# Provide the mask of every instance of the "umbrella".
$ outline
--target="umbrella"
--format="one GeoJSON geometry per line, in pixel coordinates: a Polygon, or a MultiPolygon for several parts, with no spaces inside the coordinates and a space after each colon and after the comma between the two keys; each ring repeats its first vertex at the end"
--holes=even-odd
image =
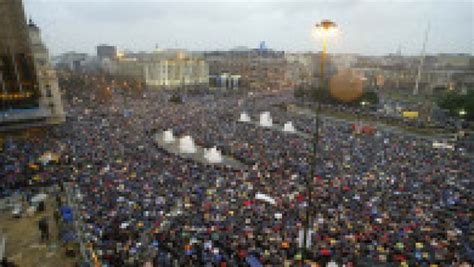
{"type": "Polygon", "coordinates": [[[245,259],[247,264],[251,265],[249,266],[252,267],[263,267],[263,266],[260,262],[256,257],[252,255],[248,255],[245,259]]]}

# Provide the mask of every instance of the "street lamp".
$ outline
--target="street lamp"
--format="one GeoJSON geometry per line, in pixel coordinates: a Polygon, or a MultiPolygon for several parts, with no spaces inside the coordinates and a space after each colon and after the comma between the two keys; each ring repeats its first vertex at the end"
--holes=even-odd
{"type": "MultiPolygon", "coordinates": [[[[305,252],[304,254],[307,243],[307,238],[311,232],[310,230],[312,206],[312,182],[316,175],[317,153],[317,148],[319,140],[319,115],[321,111],[321,99],[318,99],[316,108],[315,119],[315,132],[313,138],[313,148],[312,159],[310,165],[310,177],[307,177],[306,181],[306,185],[308,192],[308,201],[306,209],[305,231],[303,233],[303,243],[301,249],[303,263],[306,257],[305,252]]],[[[322,36],[323,45],[321,54],[320,63],[320,69],[319,92],[323,93],[324,83],[324,72],[325,62],[327,50],[327,37],[333,35],[337,32],[337,25],[333,22],[328,20],[324,20],[316,24],[314,29],[317,34],[322,36]]],[[[322,93],[318,96],[321,97],[322,93]]]]}
{"type": "Polygon", "coordinates": [[[357,126],[356,130],[361,129],[359,128],[361,124],[360,121],[361,111],[362,113],[365,109],[365,107],[370,103],[366,101],[361,101],[360,104],[362,106],[362,110],[358,110],[357,108],[356,113],[357,115],[356,128],[357,126]]]}
{"type": "Polygon", "coordinates": [[[468,113],[463,109],[459,111],[459,115],[462,117],[463,117],[468,113]]]}
{"type": "Polygon", "coordinates": [[[324,85],[323,83],[324,81],[324,67],[327,51],[327,37],[335,35],[337,32],[337,27],[336,23],[333,22],[328,20],[324,20],[319,23],[315,25],[315,33],[316,33],[322,37],[323,45],[321,54],[320,65],[320,90],[322,90],[324,85]]]}

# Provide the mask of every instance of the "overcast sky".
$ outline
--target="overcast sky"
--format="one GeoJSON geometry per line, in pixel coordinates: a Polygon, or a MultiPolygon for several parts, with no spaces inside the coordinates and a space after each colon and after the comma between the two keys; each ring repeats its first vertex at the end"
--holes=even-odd
{"type": "Polygon", "coordinates": [[[239,46],[257,47],[260,41],[265,41],[269,48],[288,51],[320,51],[322,42],[311,34],[313,25],[320,20],[328,18],[336,22],[340,30],[337,36],[330,38],[328,42],[329,52],[375,55],[395,53],[400,45],[402,54],[415,55],[421,53],[425,29],[430,28],[426,51],[430,53],[474,53],[474,5],[472,0],[329,0],[295,1],[280,0],[266,1],[253,1],[249,0],[233,1],[226,0],[205,2],[194,0],[183,1],[107,0],[24,0],[26,14],[32,18],[42,30],[43,38],[53,55],[67,51],[95,53],[95,45],[102,43],[115,45],[121,50],[127,49],[137,51],[154,49],[156,45],[161,48],[186,48],[192,50],[223,50],[239,46]]]}

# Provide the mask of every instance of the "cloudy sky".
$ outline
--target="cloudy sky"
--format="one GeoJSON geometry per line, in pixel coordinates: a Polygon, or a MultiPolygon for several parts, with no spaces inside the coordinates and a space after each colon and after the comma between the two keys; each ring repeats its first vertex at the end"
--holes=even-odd
{"type": "Polygon", "coordinates": [[[185,48],[193,50],[221,50],[240,46],[257,47],[260,41],[266,41],[267,47],[288,51],[317,51],[321,49],[321,40],[311,35],[313,25],[320,20],[328,18],[336,22],[340,30],[338,35],[329,39],[329,51],[339,53],[358,53],[370,55],[378,55],[396,52],[400,45],[402,54],[416,55],[421,51],[425,32],[430,24],[427,46],[427,53],[474,53],[474,5],[472,0],[314,0],[310,1],[270,0],[265,1],[239,0],[204,1],[192,0],[167,0],[24,0],[26,14],[34,20],[42,30],[43,38],[53,54],[74,50],[81,52],[95,53],[95,45],[102,43],[115,45],[121,50],[127,49],[136,51],[153,49],[157,45],[161,48],[185,48]]]}

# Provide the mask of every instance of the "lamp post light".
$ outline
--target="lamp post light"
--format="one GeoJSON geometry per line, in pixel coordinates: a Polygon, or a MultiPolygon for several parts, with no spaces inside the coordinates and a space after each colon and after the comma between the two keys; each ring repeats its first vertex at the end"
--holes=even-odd
{"type": "Polygon", "coordinates": [[[324,85],[324,70],[327,51],[327,37],[333,35],[337,32],[337,24],[329,20],[324,20],[319,23],[315,25],[315,30],[317,34],[322,36],[323,45],[321,54],[320,65],[320,80],[319,82],[320,90],[322,90],[324,85]]]}
{"type": "Polygon", "coordinates": [[[460,120],[460,128],[462,129],[464,126],[464,119],[467,114],[468,113],[464,110],[466,109],[461,109],[458,113],[461,119],[460,120]]]}
{"type": "Polygon", "coordinates": [[[359,121],[361,121],[360,116],[361,118],[361,112],[365,111],[365,107],[370,103],[366,101],[361,101],[360,104],[362,106],[362,110],[356,110],[357,118],[357,119],[356,123],[357,129],[360,129],[361,122],[359,121]]]}
{"type": "Polygon", "coordinates": [[[303,234],[303,243],[301,247],[301,254],[303,263],[306,258],[305,250],[307,246],[308,237],[311,233],[310,229],[312,222],[312,207],[313,209],[312,200],[312,184],[316,175],[317,153],[319,138],[320,118],[319,118],[321,110],[321,99],[324,86],[324,71],[327,49],[327,37],[337,32],[337,24],[329,20],[324,20],[316,24],[314,29],[317,34],[322,36],[323,44],[320,61],[320,74],[319,87],[315,93],[315,96],[319,96],[319,99],[317,99],[315,116],[315,124],[314,135],[312,141],[312,156],[310,164],[310,176],[306,178],[307,198],[307,202],[305,221],[305,228],[303,234]],[[318,95],[318,90],[320,94],[318,95]]]}

